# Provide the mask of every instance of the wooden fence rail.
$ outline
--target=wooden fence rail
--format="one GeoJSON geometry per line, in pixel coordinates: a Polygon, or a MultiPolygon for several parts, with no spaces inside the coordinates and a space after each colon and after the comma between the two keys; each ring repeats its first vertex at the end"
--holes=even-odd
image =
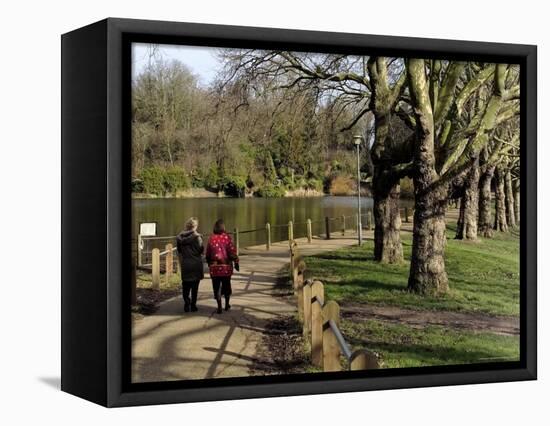
{"type": "Polygon", "coordinates": [[[290,245],[290,264],[294,293],[296,297],[299,316],[302,323],[304,336],[310,344],[312,364],[327,372],[331,371],[354,370],[374,369],[379,368],[378,358],[374,353],[366,349],[352,350],[346,341],[340,329],[340,308],[337,302],[333,301],[325,302],[324,286],[321,281],[304,280],[306,265],[298,250],[298,246],[294,240],[290,245]]]}
{"type": "MultiPolygon", "coordinates": [[[[290,221],[285,224],[275,224],[266,223],[264,228],[241,230],[235,227],[232,233],[235,245],[239,254],[240,248],[240,235],[245,234],[259,232],[265,233],[266,241],[266,250],[269,251],[272,246],[272,228],[286,227],[288,232],[287,236],[289,244],[296,239],[295,232],[296,226],[301,225],[305,225],[307,242],[311,243],[313,239],[312,224],[315,223],[320,224],[324,222],[324,239],[331,239],[333,232],[340,231],[342,236],[345,236],[347,231],[350,230],[357,232],[358,214],[347,216],[343,215],[336,217],[326,217],[322,220],[313,221],[309,218],[304,222],[297,222],[290,221]],[[352,224],[350,229],[346,226],[352,224]]],[[[145,237],[139,234],[137,237],[137,267],[140,269],[150,269],[152,272],[155,261],[159,263],[159,271],[167,274],[168,278],[177,268],[178,264],[177,257],[173,254],[177,250],[175,244],[176,236],[156,237],[145,237]],[[144,248],[146,243],[157,246],[158,254],[152,247],[148,250],[144,248]],[[161,248],[164,241],[166,244],[163,251],[160,251],[159,244],[161,248]],[[160,259],[166,259],[161,263],[160,259]],[[159,259],[154,258],[159,255],[159,259]],[[172,267],[168,266],[172,263],[172,267]]],[[[361,216],[366,218],[365,224],[366,229],[370,230],[374,229],[372,209],[368,209],[361,216]]],[[[400,210],[400,215],[406,224],[410,221],[410,216],[413,212],[413,209],[406,207],[400,210]]],[[[207,238],[210,234],[203,234],[203,238],[207,238]]]]}

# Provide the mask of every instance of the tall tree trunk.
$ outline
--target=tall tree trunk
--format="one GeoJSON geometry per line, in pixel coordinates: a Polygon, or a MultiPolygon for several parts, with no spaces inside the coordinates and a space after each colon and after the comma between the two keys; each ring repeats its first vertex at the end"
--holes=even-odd
{"type": "Polygon", "coordinates": [[[389,263],[399,263],[403,261],[403,253],[400,235],[401,221],[399,211],[399,200],[400,192],[399,179],[392,173],[393,163],[393,157],[390,150],[391,146],[390,122],[394,105],[397,100],[397,93],[392,93],[388,83],[386,58],[373,58],[368,60],[368,70],[372,88],[370,107],[374,115],[375,133],[375,140],[370,153],[373,166],[373,178],[372,182],[373,194],[373,211],[375,226],[374,238],[375,242],[374,256],[377,261],[389,263]]]}
{"type": "Polygon", "coordinates": [[[457,226],[456,230],[455,239],[463,239],[464,233],[464,217],[465,205],[464,196],[463,194],[460,198],[460,205],[459,214],[457,222],[457,226]]]}
{"type": "Polygon", "coordinates": [[[481,174],[479,186],[479,232],[482,237],[488,238],[492,238],[493,234],[492,205],[491,200],[492,202],[491,182],[492,182],[495,170],[495,165],[486,165],[482,174],[481,174]]]}
{"type": "Polygon", "coordinates": [[[415,171],[413,178],[415,190],[415,204],[412,253],[408,286],[409,290],[417,293],[434,295],[448,292],[448,280],[445,268],[444,254],[446,243],[446,235],[445,212],[447,203],[448,187],[443,185],[434,185],[438,178],[435,168],[434,135],[434,120],[427,87],[424,60],[418,59],[408,59],[407,68],[409,80],[409,86],[416,122],[415,146],[413,160],[415,171]]]}
{"type": "Polygon", "coordinates": [[[514,190],[514,207],[516,223],[518,226],[520,222],[520,183],[519,179],[516,179],[513,184],[514,190]]]}
{"type": "Polygon", "coordinates": [[[516,227],[515,210],[514,195],[513,191],[511,175],[510,171],[505,172],[505,183],[504,181],[505,189],[506,216],[507,223],[509,227],[516,227]]]}
{"type": "Polygon", "coordinates": [[[401,221],[399,209],[399,202],[400,188],[399,184],[393,184],[378,174],[378,178],[373,179],[373,212],[375,224],[375,233],[374,231],[375,243],[374,252],[375,260],[387,263],[400,263],[403,259],[403,253],[400,235],[401,221]]]}
{"type": "Polygon", "coordinates": [[[446,235],[445,212],[447,203],[445,190],[440,189],[416,194],[413,234],[413,246],[408,286],[410,290],[418,293],[434,295],[443,294],[448,291],[448,280],[445,268],[444,254],[446,243],[446,235]]]}
{"type": "Polygon", "coordinates": [[[472,241],[477,241],[478,223],[478,210],[479,188],[480,173],[479,166],[479,159],[476,159],[465,179],[464,184],[464,193],[461,200],[461,222],[457,228],[456,239],[466,239],[472,241]]]}
{"type": "Polygon", "coordinates": [[[508,232],[508,226],[506,218],[505,196],[504,183],[505,180],[503,171],[496,167],[495,174],[495,224],[494,229],[498,230],[502,232],[508,232]]]}

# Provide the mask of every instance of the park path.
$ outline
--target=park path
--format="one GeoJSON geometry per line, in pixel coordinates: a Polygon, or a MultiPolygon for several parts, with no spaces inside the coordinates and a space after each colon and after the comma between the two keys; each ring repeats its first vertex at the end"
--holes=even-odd
{"type": "MultiPolygon", "coordinates": [[[[210,280],[207,275],[199,287],[198,312],[184,314],[182,301],[179,296],[163,302],[156,313],[134,321],[132,329],[132,382],[143,382],[249,376],[249,369],[256,360],[256,350],[268,321],[278,317],[294,313],[297,308],[286,299],[275,294],[274,287],[284,266],[289,263],[289,250],[287,241],[272,244],[271,250],[266,252],[265,245],[241,249],[241,271],[235,273],[232,280],[233,292],[230,311],[219,314],[215,313],[216,305],[212,295],[210,280]]],[[[357,244],[356,235],[349,230],[346,236],[334,233],[329,241],[318,236],[309,244],[305,238],[296,239],[301,254],[309,255],[357,244]]],[[[365,238],[372,238],[372,231],[364,231],[365,238]]]]}

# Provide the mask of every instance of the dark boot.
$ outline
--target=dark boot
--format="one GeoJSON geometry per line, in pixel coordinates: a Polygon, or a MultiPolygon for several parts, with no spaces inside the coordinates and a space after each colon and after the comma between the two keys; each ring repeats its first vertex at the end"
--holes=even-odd
{"type": "Polygon", "coordinates": [[[182,294],[184,301],[184,310],[185,312],[189,312],[190,308],[190,304],[191,302],[189,296],[190,287],[189,283],[186,282],[182,282],[182,294]]]}
{"type": "Polygon", "coordinates": [[[225,296],[225,310],[228,311],[231,307],[230,302],[229,304],[230,298],[230,296],[225,296]]]}
{"type": "Polygon", "coordinates": [[[198,283],[194,283],[191,289],[191,311],[194,312],[198,311],[196,304],[197,303],[198,291],[198,287],[199,283],[197,282],[198,283]]]}
{"type": "Polygon", "coordinates": [[[216,299],[217,303],[217,313],[220,314],[222,313],[222,306],[221,297],[219,297],[216,299]]]}

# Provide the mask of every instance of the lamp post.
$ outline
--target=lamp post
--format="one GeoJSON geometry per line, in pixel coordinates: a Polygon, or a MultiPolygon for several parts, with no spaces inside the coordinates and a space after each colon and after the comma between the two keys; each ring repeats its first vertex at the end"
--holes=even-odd
{"type": "Polygon", "coordinates": [[[360,146],[364,138],[360,135],[356,135],[353,137],[353,141],[356,147],[357,157],[357,193],[358,221],[357,225],[358,231],[358,241],[359,247],[362,243],[362,230],[361,211],[361,207],[360,184],[360,146]]]}

